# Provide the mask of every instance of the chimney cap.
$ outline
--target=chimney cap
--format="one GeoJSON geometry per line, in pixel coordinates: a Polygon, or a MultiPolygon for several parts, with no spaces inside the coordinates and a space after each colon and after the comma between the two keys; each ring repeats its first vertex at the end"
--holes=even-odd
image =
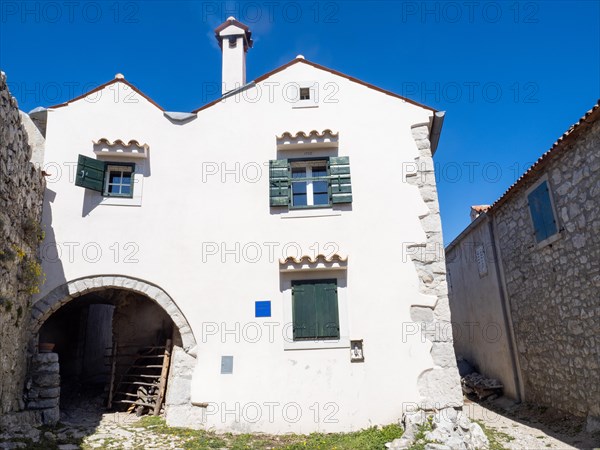
{"type": "Polygon", "coordinates": [[[253,47],[253,41],[251,36],[252,34],[248,26],[238,21],[233,16],[229,16],[227,20],[220,25],[215,29],[215,36],[219,43],[219,45],[222,49],[222,42],[224,38],[234,36],[244,36],[244,51],[247,51],[248,49],[253,47]],[[221,35],[221,31],[222,32],[230,26],[239,28],[239,33],[227,33],[227,35],[221,35]]]}

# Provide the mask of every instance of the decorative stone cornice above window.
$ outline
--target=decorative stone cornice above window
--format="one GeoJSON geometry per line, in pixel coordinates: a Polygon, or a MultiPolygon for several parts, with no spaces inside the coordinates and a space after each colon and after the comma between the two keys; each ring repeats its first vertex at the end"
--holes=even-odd
{"type": "Polygon", "coordinates": [[[103,138],[93,142],[94,146],[94,153],[97,155],[104,155],[112,157],[143,158],[148,158],[148,154],[149,146],[146,144],[141,144],[135,140],[131,140],[126,143],[119,139],[112,142],[105,138],[103,138]]]}
{"type": "Polygon", "coordinates": [[[337,254],[327,257],[319,253],[315,258],[305,255],[299,258],[295,258],[291,256],[279,260],[280,272],[286,272],[302,270],[303,271],[337,270],[346,270],[347,268],[348,257],[342,257],[337,254]]]}
{"type": "Polygon", "coordinates": [[[302,131],[297,132],[294,136],[291,132],[285,132],[280,136],[277,137],[277,150],[284,150],[288,149],[292,150],[302,148],[338,148],[339,133],[333,133],[331,130],[327,129],[320,133],[316,130],[312,130],[307,134],[302,131]]]}

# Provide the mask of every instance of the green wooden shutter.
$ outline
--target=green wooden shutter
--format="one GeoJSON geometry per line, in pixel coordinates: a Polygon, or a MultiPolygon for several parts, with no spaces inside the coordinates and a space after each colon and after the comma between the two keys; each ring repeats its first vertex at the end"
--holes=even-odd
{"type": "Polygon", "coordinates": [[[315,313],[315,290],[312,284],[297,284],[292,286],[293,318],[293,336],[294,340],[310,339],[314,337],[316,332],[315,313]]]}
{"type": "Polygon", "coordinates": [[[317,322],[317,336],[320,338],[340,338],[339,327],[339,317],[337,293],[337,285],[335,281],[330,280],[316,285],[315,286],[317,322]]]}
{"type": "Polygon", "coordinates": [[[75,183],[78,186],[100,192],[102,192],[104,188],[105,169],[106,165],[105,162],[93,159],[79,154],[75,183]]]}
{"type": "Polygon", "coordinates": [[[320,339],[335,339],[340,337],[339,326],[339,317],[336,280],[319,280],[315,281],[307,281],[295,282],[292,287],[293,333],[294,340],[320,339]]]}
{"type": "Polygon", "coordinates": [[[270,160],[269,165],[270,206],[288,206],[290,199],[290,182],[289,178],[290,178],[289,164],[287,159],[280,160],[270,160]]]}
{"type": "Polygon", "coordinates": [[[557,225],[552,207],[548,185],[547,181],[544,181],[528,195],[528,201],[532,219],[536,241],[540,242],[555,234],[557,231],[557,225]]]}
{"type": "Polygon", "coordinates": [[[330,183],[331,189],[331,200],[332,204],[348,203],[352,203],[352,195],[350,171],[349,157],[330,157],[329,162],[330,183]]]}

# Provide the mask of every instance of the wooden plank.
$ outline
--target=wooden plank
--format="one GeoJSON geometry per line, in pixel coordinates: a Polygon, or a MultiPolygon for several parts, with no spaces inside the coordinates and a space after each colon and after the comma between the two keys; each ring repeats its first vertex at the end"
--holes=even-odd
{"type": "Polygon", "coordinates": [[[153,383],[149,383],[137,381],[121,381],[120,385],[121,384],[132,385],[139,385],[146,386],[159,387],[159,382],[153,383]]]}
{"type": "Polygon", "coordinates": [[[116,342],[113,342],[111,357],[112,357],[111,372],[110,384],[108,402],[107,406],[109,409],[112,407],[112,403],[114,388],[115,379],[116,371],[116,357],[117,347],[116,342]]]}
{"type": "Polygon", "coordinates": [[[139,401],[125,400],[118,400],[114,402],[116,403],[120,403],[131,404],[149,407],[150,408],[154,408],[155,406],[154,404],[150,404],[139,401]]]}
{"type": "Polygon", "coordinates": [[[154,369],[161,368],[164,366],[162,365],[131,365],[128,367],[135,368],[154,369]]]}
{"type": "Polygon", "coordinates": [[[136,377],[149,378],[153,378],[157,379],[161,377],[160,376],[159,374],[152,375],[140,374],[126,374],[122,376],[125,377],[136,377]]]}
{"type": "Polygon", "coordinates": [[[166,343],[165,353],[165,357],[163,361],[162,371],[161,371],[159,391],[158,396],[156,403],[154,407],[154,415],[156,416],[160,413],[160,409],[164,398],[164,394],[166,386],[169,367],[170,363],[171,349],[171,339],[168,339],[166,343]]]}
{"type": "MultiPolygon", "coordinates": [[[[138,398],[139,396],[137,393],[133,394],[135,393],[120,392],[116,392],[115,395],[119,394],[127,396],[130,396],[138,398]]],[[[150,398],[158,396],[158,394],[146,394],[146,396],[150,398]]]]}
{"type": "MultiPolygon", "coordinates": [[[[119,345],[118,348],[138,348],[141,346],[138,344],[133,344],[129,345],[119,345]]],[[[166,347],[164,346],[147,346],[142,348],[149,350],[150,349],[163,349],[166,347]]],[[[111,347],[106,347],[106,349],[111,349],[111,347]]]]}

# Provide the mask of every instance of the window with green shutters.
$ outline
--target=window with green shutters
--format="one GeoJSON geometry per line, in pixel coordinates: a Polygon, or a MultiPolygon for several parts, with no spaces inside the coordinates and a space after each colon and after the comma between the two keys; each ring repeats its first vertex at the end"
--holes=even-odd
{"type": "Polygon", "coordinates": [[[104,184],[106,167],[106,162],[80,155],[79,154],[75,183],[78,186],[100,192],[103,192],[104,188],[104,184]]]}
{"type": "Polygon", "coordinates": [[[307,159],[291,159],[271,160],[269,166],[270,206],[285,206],[293,209],[326,207],[335,204],[352,203],[352,196],[349,157],[331,157],[327,158],[307,159]]]}
{"type": "Polygon", "coordinates": [[[532,220],[536,242],[541,242],[558,233],[558,227],[551,200],[548,183],[547,181],[543,181],[534,189],[528,195],[528,204],[532,220]]]}
{"type": "Polygon", "coordinates": [[[292,281],[292,301],[293,335],[294,340],[313,340],[340,339],[340,333],[337,288],[337,280],[333,279],[324,280],[292,281]]]}
{"type": "Polygon", "coordinates": [[[111,197],[122,197],[131,198],[133,195],[135,164],[131,163],[119,163],[102,161],[81,155],[79,154],[75,183],[78,186],[93,190],[99,192],[104,196],[111,197]]]}

